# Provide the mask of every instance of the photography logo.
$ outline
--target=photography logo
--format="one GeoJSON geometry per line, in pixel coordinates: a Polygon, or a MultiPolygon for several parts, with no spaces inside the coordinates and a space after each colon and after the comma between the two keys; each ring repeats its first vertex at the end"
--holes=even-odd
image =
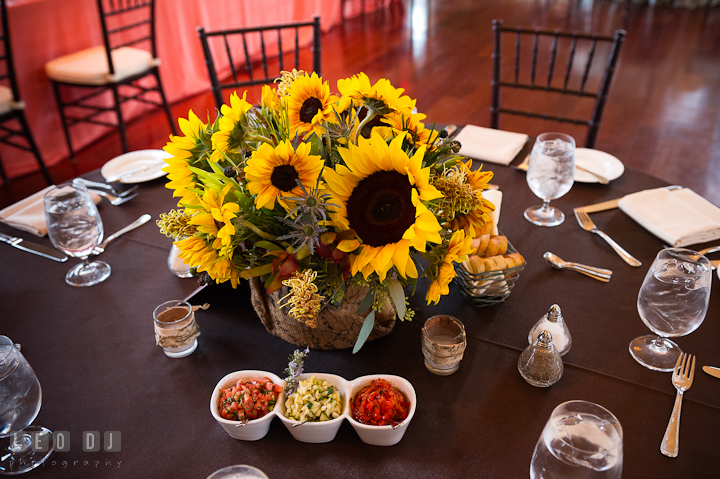
{"type": "MultiPolygon", "coordinates": [[[[105,431],[103,435],[98,431],[84,431],[82,434],[82,441],[81,445],[83,452],[98,452],[102,449],[106,452],[121,452],[121,435],[120,431],[105,431]]],[[[53,431],[54,452],[69,452],[71,445],[70,431],[53,431]]],[[[48,452],[51,446],[50,441],[50,436],[38,433],[31,433],[32,449],[37,452],[48,452]]]]}

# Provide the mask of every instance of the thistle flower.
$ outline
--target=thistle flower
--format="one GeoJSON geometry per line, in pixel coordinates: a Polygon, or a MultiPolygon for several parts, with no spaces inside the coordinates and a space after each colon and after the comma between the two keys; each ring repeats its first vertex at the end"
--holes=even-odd
{"type": "Polygon", "coordinates": [[[284,372],[288,375],[285,379],[286,383],[285,388],[285,392],[286,396],[293,394],[297,391],[299,384],[298,376],[303,373],[304,359],[309,352],[309,348],[308,347],[303,351],[296,349],[289,357],[289,363],[284,372]]]}
{"type": "Polygon", "coordinates": [[[283,281],[283,284],[291,288],[291,292],[279,300],[278,305],[282,308],[288,305],[292,306],[289,312],[290,316],[312,328],[317,327],[317,315],[321,308],[321,302],[326,298],[318,293],[318,287],[313,283],[318,273],[309,269],[301,271],[296,271],[293,277],[283,281]],[[287,300],[286,304],[281,304],[281,302],[287,300]]]}
{"type": "Polygon", "coordinates": [[[161,214],[159,219],[156,223],[160,229],[161,234],[174,239],[177,240],[193,235],[197,230],[197,226],[190,224],[191,219],[198,213],[172,209],[167,214],[161,214]]]}

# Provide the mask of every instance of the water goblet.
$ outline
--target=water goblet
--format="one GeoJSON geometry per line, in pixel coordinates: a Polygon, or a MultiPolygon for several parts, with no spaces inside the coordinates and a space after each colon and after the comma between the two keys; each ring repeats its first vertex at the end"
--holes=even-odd
{"type": "Polygon", "coordinates": [[[669,372],[673,370],[682,351],[675,343],[667,338],[687,335],[697,329],[704,320],[708,308],[712,278],[711,264],[707,258],[692,250],[680,248],[668,248],[659,252],[646,274],[638,295],[637,306],[640,317],[647,327],[657,334],[642,336],[634,339],[629,346],[629,350],[634,359],[647,368],[659,371],[669,372]]]}
{"type": "Polygon", "coordinates": [[[533,147],[527,169],[526,178],[531,191],[543,201],[543,205],[531,207],[524,211],[524,217],[531,222],[539,226],[556,226],[564,222],[565,216],[559,209],[549,206],[550,201],[561,197],[570,191],[574,181],[575,159],[575,141],[571,136],[560,133],[544,133],[539,135],[533,147]]]}
{"type": "Polygon", "coordinates": [[[51,188],[44,196],[45,214],[49,237],[56,248],[71,256],[81,258],[82,262],[70,269],[65,278],[66,282],[72,286],[83,287],[95,285],[107,279],[112,271],[107,263],[100,261],[89,262],[89,257],[92,251],[103,238],[103,224],[97,209],[85,186],[81,184],[66,184],[51,188]]]}
{"type": "Polygon", "coordinates": [[[37,426],[29,426],[40,411],[42,393],[39,382],[32,368],[7,336],[0,336],[0,474],[20,474],[39,466],[52,452],[54,443],[52,432],[45,428],[37,426]],[[40,443],[42,448],[32,447],[40,443]]]}
{"type": "Polygon", "coordinates": [[[622,473],[623,453],[623,435],[622,428],[618,420],[610,411],[594,403],[576,400],[562,403],[553,410],[536,445],[530,465],[530,479],[578,479],[582,478],[619,479],[622,473]]]}

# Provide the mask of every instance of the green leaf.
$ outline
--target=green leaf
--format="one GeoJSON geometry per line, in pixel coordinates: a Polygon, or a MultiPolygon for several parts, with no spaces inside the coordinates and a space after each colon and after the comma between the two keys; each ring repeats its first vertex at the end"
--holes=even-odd
{"type": "Polygon", "coordinates": [[[269,251],[283,250],[284,249],[280,247],[269,241],[262,240],[254,243],[254,247],[259,247],[265,249],[269,251]]]}
{"type": "Polygon", "coordinates": [[[389,282],[389,291],[395,305],[398,317],[401,321],[404,319],[406,307],[405,306],[405,296],[403,288],[399,281],[392,279],[389,282]]]}
{"type": "Polygon", "coordinates": [[[357,311],[359,313],[361,313],[372,307],[374,302],[374,292],[373,288],[370,288],[366,296],[360,304],[357,311]]]}
{"type": "Polygon", "coordinates": [[[353,349],[353,354],[357,353],[362,347],[369,336],[371,332],[375,322],[375,312],[376,311],[372,310],[365,319],[353,349]]]}
{"type": "Polygon", "coordinates": [[[224,169],[219,166],[216,162],[210,161],[209,160],[209,164],[215,173],[222,176],[222,178],[228,179],[227,178],[224,173],[224,169]]]}

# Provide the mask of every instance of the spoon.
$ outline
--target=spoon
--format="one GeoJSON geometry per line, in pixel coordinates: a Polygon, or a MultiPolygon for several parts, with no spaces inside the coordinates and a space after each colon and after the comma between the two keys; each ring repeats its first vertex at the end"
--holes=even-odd
{"type": "Polygon", "coordinates": [[[571,262],[567,262],[563,260],[556,255],[550,252],[546,252],[542,257],[556,269],[569,269],[580,273],[603,282],[609,282],[612,274],[611,270],[589,266],[571,262]]]}

